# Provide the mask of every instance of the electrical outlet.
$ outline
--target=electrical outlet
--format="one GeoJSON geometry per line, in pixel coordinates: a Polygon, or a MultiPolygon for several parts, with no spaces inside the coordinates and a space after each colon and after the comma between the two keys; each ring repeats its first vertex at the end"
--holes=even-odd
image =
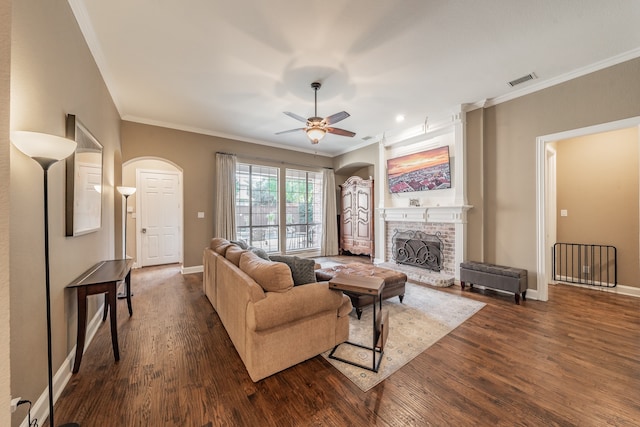
{"type": "Polygon", "coordinates": [[[11,400],[10,409],[11,407],[11,413],[13,413],[16,411],[18,403],[21,399],[22,398],[18,397],[11,400]]]}
{"type": "Polygon", "coordinates": [[[583,265],[582,268],[582,273],[584,274],[588,274],[590,273],[590,269],[588,265],[583,265]]]}

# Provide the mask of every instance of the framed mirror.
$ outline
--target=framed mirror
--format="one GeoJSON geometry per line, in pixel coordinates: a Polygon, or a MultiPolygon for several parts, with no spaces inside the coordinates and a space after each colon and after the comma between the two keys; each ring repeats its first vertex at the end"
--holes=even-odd
{"type": "Polygon", "coordinates": [[[66,159],[66,236],[76,236],[96,231],[101,228],[103,147],[81,122],[74,115],[68,114],[66,120],[66,137],[76,141],[77,145],[76,152],[66,159]]]}

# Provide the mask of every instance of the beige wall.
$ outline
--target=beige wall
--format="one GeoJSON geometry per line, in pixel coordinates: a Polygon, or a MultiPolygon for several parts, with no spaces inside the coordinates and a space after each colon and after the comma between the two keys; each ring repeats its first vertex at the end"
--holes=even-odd
{"type": "Polygon", "coordinates": [[[9,271],[10,267],[9,224],[10,203],[9,196],[9,170],[10,166],[9,155],[9,117],[11,30],[11,0],[0,0],[0,425],[6,426],[10,424],[11,416],[9,409],[9,402],[11,398],[10,379],[10,292],[9,271]]]}
{"type": "Polygon", "coordinates": [[[467,213],[467,260],[474,260],[476,261],[484,259],[484,214],[483,161],[484,139],[483,129],[484,113],[484,109],[478,109],[468,113],[466,117],[466,145],[465,160],[467,172],[466,177],[467,204],[473,207],[467,213]]]}
{"type": "Polygon", "coordinates": [[[358,149],[335,157],[332,162],[332,167],[334,168],[336,175],[343,176],[347,178],[354,175],[361,176],[358,174],[365,172],[370,166],[374,166],[372,170],[374,172],[371,176],[376,177],[375,172],[378,170],[374,167],[378,162],[378,143],[374,143],[358,149]]]}
{"type": "MultiPolygon", "coordinates": [[[[529,287],[535,290],[536,286],[536,137],[613,121],[640,115],[640,59],[635,59],[484,110],[483,130],[484,140],[482,177],[479,169],[467,177],[468,181],[484,179],[483,189],[484,195],[483,246],[484,260],[529,269],[529,287]]],[[[470,224],[471,234],[477,234],[478,224],[470,224]]]]}
{"type": "Polygon", "coordinates": [[[626,129],[559,141],[556,145],[557,159],[557,242],[608,245],[616,246],[618,262],[618,284],[630,286],[640,286],[639,243],[639,178],[638,171],[639,149],[639,137],[638,128],[626,129]],[[568,216],[560,216],[560,209],[567,209],[568,216]]]}
{"type": "MultiPolygon", "coordinates": [[[[51,270],[51,297],[54,371],[59,368],[76,342],[76,313],[75,292],[65,290],[65,286],[81,273],[99,261],[114,256],[114,156],[120,146],[119,133],[119,116],[67,2],[58,1],[22,0],[13,3],[11,85],[11,129],[35,131],[65,136],[65,114],[74,113],[104,146],[102,227],[100,231],[77,237],[65,237],[64,222],[64,162],[52,166],[49,172],[49,211],[51,270]]],[[[36,163],[11,146],[10,196],[11,244],[10,250],[11,314],[11,392],[35,402],[47,385],[45,300],[44,285],[43,194],[43,171],[36,163]]],[[[12,418],[12,425],[18,425],[26,413],[21,408],[12,418]]],[[[100,301],[90,296],[89,317],[93,315],[100,301]]]]}
{"type": "Polygon", "coordinates": [[[184,230],[184,268],[202,266],[202,251],[213,236],[213,226],[215,222],[215,152],[233,153],[246,160],[256,159],[263,164],[266,158],[276,164],[283,164],[323,167],[332,167],[332,160],[327,157],[259,145],[199,134],[123,121],[122,126],[123,162],[138,158],[153,157],[167,160],[183,170],[184,230]],[[205,212],[205,220],[198,219],[196,214],[200,211],[205,212]]]}

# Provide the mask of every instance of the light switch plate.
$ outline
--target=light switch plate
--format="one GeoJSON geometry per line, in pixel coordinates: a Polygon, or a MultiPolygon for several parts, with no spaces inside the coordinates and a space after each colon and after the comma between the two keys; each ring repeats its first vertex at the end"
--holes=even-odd
{"type": "Polygon", "coordinates": [[[560,216],[563,217],[567,217],[568,215],[568,211],[566,209],[562,209],[561,211],[560,209],[560,216]]]}
{"type": "Polygon", "coordinates": [[[197,214],[197,218],[205,218],[205,213],[203,212],[198,212],[197,214]]]}

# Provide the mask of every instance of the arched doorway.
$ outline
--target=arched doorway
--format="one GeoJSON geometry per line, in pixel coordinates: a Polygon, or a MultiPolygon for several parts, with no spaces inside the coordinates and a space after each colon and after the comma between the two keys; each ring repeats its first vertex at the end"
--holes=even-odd
{"type": "Polygon", "coordinates": [[[126,241],[128,254],[135,254],[135,266],[139,267],[177,262],[183,264],[183,206],[182,169],[171,162],[160,158],[138,158],[127,161],[123,166],[123,185],[136,187],[136,193],[129,197],[126,215],[127,227],[126,241]]]}

